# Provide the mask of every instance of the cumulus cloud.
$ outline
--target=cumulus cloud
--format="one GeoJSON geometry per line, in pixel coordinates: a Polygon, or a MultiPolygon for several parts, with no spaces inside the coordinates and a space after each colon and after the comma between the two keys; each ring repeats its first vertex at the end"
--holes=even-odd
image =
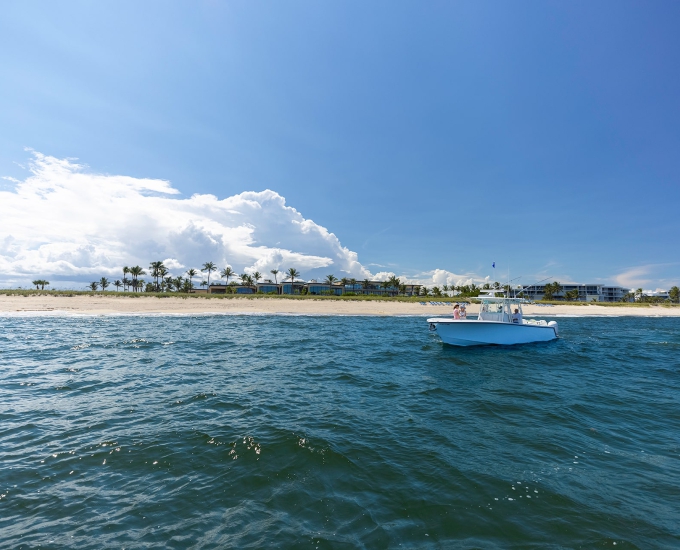
{"type": "Polygon", "coordinates": [[[120,277],[123,264],[147,266],[151,260],[161,259],[176,274],[209,261],[249,272],[259,271],[269,276],[269,270],[296,267],[305,278],[320,277],[333,272],[337,277],[373,278],[372,273],[359,262],[357,254],[343,246],[337,236],[286,204],[285,198],[273,191],[245,192],[222,199],[206,194],[182,198],[169,181],[94,173],[71,159],[59,159],[34,152],[27,179],[15,182],[12,190],[0,191],[0,273],[6,283],[38,276],[73,281],[91,280],[94,276],[120,277]]]}

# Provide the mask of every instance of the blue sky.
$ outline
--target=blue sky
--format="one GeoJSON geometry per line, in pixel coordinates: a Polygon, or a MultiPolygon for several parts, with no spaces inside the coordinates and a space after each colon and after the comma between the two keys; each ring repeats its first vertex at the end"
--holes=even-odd
{"type": "MultiPolygon", "coordinates": [[[[493,276],[491,261],[527,282],[549,275],[561,280],[618,282],[652,289],[679,283],[680,185],[680,4],[671,2],[285,2],[264,4],[248,2],[7,2],[0,5],[0,174],[14,179],[0,182],[0,190],[10,192],[27,177],[28,147],[57,159],[77,158],[93,173],[166,180],[185,197],[210,193],[221,199],[249,191],[273,190],[306,219],[326,228],[370,270],[420,278],[436,269],[463,276],[493,276]]],[[[0,219],[0,238],[17,232],[0,219]]]]}

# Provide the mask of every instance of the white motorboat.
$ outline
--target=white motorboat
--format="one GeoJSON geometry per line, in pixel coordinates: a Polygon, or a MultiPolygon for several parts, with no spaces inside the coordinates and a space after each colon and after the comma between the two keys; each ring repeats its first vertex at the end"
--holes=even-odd
{"type": "Polygon", "coordinates": [[[490,294],[477,297],[481,302],[478,319],[431,318],[427,319],[431,330],[436,332],[444,343],[457,346],[494,345],[510,345],[549,341],[558,338],[558,326],[556,321],[547,322],[543,320],[524,320],[522,313],[522,305],[526,300],[519,298],[496,297],[490,294]]]}

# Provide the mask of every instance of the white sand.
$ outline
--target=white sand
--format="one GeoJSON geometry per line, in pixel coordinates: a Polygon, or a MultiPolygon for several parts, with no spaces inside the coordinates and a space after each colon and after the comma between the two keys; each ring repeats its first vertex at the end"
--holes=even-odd
{"type": "MultiPolygon", "coordinates": [[[[452,306],[421,305],[417,303],[380,301],[367,301],[262,298],[176,298],[95,296],[87,295],[72,296],[28,295],[0,295],[0,313],[27,314],[67,313],[93,315],[120,314],[208,314],[213,313],[244,314],[370,315],[383,316],[406,315],[429,316],[446,316],[451,314],[452,306]]],[[[550,307],[527,305],[523,307],[525,316],[551,317],[549,316],[680,316],[680,307],[651,306],[647,307],[612,307],[593,305],[561,305],[550,307]]],[[[472,305],[467,308],[470,315],[476,315],[479,306],[472,305]]]]}

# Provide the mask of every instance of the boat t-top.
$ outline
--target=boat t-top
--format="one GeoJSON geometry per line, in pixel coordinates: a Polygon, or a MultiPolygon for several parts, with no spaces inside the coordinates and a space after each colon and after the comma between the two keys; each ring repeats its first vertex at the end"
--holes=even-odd
{"type": "Polygon", "coordinates": [[[529,303],[521,298],[499,297],[493,295],[493,290],[476,298],[481,302],[479,315],[477,319],[431,318],[427,319],[431,330],[436,332],[444,343],[457,346],[492,345],[510,345],[549,341],[558,338],[558,326],[556,321],[547,322],[543,320],[524,320],[522,313],[522,303],[529,303]]]}

